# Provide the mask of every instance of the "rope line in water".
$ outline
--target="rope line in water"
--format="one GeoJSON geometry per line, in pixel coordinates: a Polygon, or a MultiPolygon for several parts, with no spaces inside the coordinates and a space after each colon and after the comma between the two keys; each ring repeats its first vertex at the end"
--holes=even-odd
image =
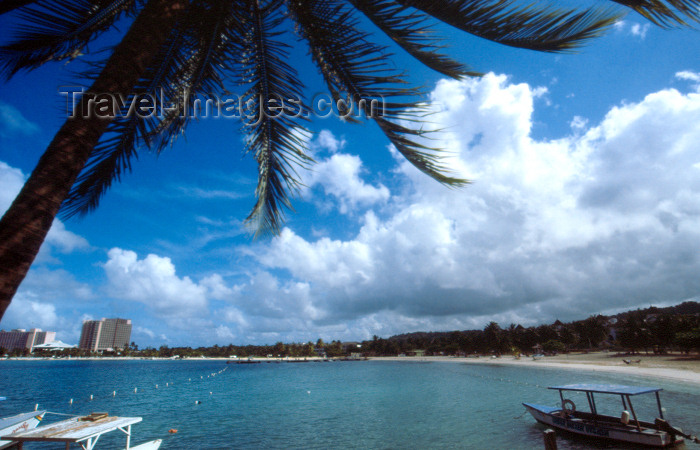
{"type": "MultiPolygon", "coordinates": [[[[101,396],[95,396],[94,394],[90,394],[84,401],[84,403],[88,404],[101,398],[101,396]]],[[[60,415],[68,417],[77,417],[80,415],[72,414],[67,414],[47,411],[46,413],[51,414],[60,415]]],[[[214,377],[221,374],[229,368],[227,367],[217,372],[210,373],[206,378],[214,377]]],[[[143,393],[148,388],[138,387],[133,388],[133,394],[143,393]]],[[[71,407],[75,404],[81,401],[81,399],[75,397],[70,399],[68,403],[71,407]]],[[[112,390],[112,392],[105,397],[117,397],[117,390],[112,390]]],[[[165,387],[174,387],[175,383],[171,381],[165,383],[165,387]]],[[[155,386],[154,390],[161,390],[158,382],[155,386]]],[[[210,396],[214,393],[206,389],[210,396]]],[[[188,378],[188,382],[192,382],[192,377],[188,378]]],[[[199,378],[204,381],[204,375],[199,378]]],[[[38,408],[38,403],[35,407],[38,408]]],[[[196,402],[197,404],[202,402],[196,402]]],[[[161,389],[162,385],[160,385],[161,389]]]]}

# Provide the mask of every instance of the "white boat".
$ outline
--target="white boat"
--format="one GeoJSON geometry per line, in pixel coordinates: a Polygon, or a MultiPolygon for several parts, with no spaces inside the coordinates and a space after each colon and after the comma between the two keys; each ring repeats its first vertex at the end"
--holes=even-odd
{"type": "Polygon", "coordinates": [[[685,437],[697,442],[697,438],[685,434],[679,429],[673,427],[664,420],[659,394],[662,388],[593,384],[571,384],[573,385],[555,386],[548,388],[560,391],[560,406],[546,406],[528,403],[522,403],[537,421],[551,427],[584,436],[653,447],[665,447],[681,443],[685,437]],[[644,394],[655,394],[658,410],[658,416],[652,423],[639,420],[632,404],[631,397],[644,394]],[[605,415],[598,412],[595,401],[595,394],[604,394],[620,396],[622,405],[620,416],[605,415]],[[586,402],[590,411],[578,411],[573,401],[564,397],[565,392],[581,392],[586,394],[586,402]]]}
{"type": "Polygon", "coordinates": [[[19,450],[23,448],[23,442],[47,442],[56,444],[61,443],[66,450],[74,443],[84,450],[93,450],[102,435],[112,431],[119,430],[126,434],[126,450],[157,450],[163,441],[159,439],[135,446],[130,446],[131,434],[131,425],[142,421],[142,417],[122,417],[110,416],[105,413],[94,413],[85,417],[77,417],[57,422],[31,430],[23,431],[6,435],[0,435],[0,438],[13,441],[19,445],[19,450]]]}
{"type": "MultiPolygon", "coordinates": [[[[28,430],[36,428],[43,418],[45,411],[32,411],[34,412],[23,413],[0,419],[0,436],[28,430]]],[[[0,440],[0,449],[6,448],[13,444],[13,442],[9,440],[0,440]]]]}

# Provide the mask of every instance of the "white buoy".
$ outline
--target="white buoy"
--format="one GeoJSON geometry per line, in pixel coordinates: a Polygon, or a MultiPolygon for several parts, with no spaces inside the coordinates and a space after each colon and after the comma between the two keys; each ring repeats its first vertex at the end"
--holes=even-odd
{"type": "Polygon", "coordinates": [[[116,395],[116,391],[113,391],[113,397],[117,396],[116,395]]]}
{"type": "Polygon", "coordinates": [[[72,405],[73,404],[73,400],[71,397],[69,404],[72,405]]]}
{"type": "Polygon", "coordinates": [[[212,392],[210,390],[209,394],[212,395],[212,392]]]}
{"type": "Polygon", "coordinates": [[[158,389],[158,384],[157,385],[156,383],[155,388],[158,389]]]}
{"type": "Polygon", "coordinates": [[[137,388],[134,388],[134,393],[138,392],[137,391],[137,388]]]}
{"type": "Polygon", "coordinates": [[[38,410],[38,406],[40,405],[36,404],[35,403],[35,407],[34,411],[37,411],[38,410]]]}
{"type": "Polygon", "coordinates": [[[166,387],[170,386],[168,385],[170,384],[166,382],[166,387]]]}
{"type": "Polygon", "coordinates": [[[90,400],[93,400],[93,396],[91,393],[90,398],[90,400]]]}

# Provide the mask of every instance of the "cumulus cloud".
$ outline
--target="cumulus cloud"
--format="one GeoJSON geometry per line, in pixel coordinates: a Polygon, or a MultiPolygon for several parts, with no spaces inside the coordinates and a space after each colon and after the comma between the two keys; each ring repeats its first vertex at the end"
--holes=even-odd
{"type": "MultiPolygon", "coordinates": [[[[153,254],[140,258],[134,251],[113,248],[104,266],[110,297],[144,304],[148,313],[164,320],[169,326],[190,331],[188,340],[195,339],[201,329],[209,329],[207,339],[237,342],[315,341],[318,337],[349,340],[416,330],[442,330],[480,328],[490,321],[528,325],[546,321],[582,319],[588,315],[657,304],[673,303],[700,296],[700,152],[700,93],[666,89],[649,94],[639,102],[613,106],[600,122],[577,116],[570,118],[571,134],[552,141],[531,136],[535,100],[545,92],[541,87],[512,82],[507,76],[490,74],[478,79],[438,82],[429,99],[436,112],[431,121],[441,132],[431,144],[447,149],[446,163],[457,175],[475,180],[470,187],[450,191],[424,175],[397,155],[394,174],[405,182],[395,191],[363,181],[362,161],[351,153],[354,145],[326,132],[313,141],[319,165],[309,179],[317,200],[332,199],[335,208],[356,214],[358,228],[340,237],[311,238],[304,229],[285,228],[277,238],[244,246],[237,255],[235,275],[211,272],[196,280],[178,273],[171,259],[153,254]]],[[[145,338],[159,335],[163,328],[151,322],[141,333],[145,338]]],[[[22,183],[21,173],[0,165],[10,182],[22,183]]],[[[29,311],[43,299],[26,296],[22,307],[29,311]]],[[[678,78],[695,82],[692,72],[678,74],[678,78]]],[[[49,309],[43,322],[57,320],[49,309]]]]}
{"type": "Polygon", "coordinates": [[[355,211],[359,208],[385,203],[390,195],[389,190],[383,185],[373,186],[364,182],[361,177],[363,170],[361,159],[355,155],[340,153],[341,149],[345,146],[345,141],[337,139],[329,130],[323,130],[311,143],[311,147],[316,153],[324,149],[332,153],[326,158],[316,156],[317,161],[310,170],[303,173],[303,184],[307,187],[301,192],[307,197],[311,194],[310,189],[318,186],[329,196],[337,201],[338,209],[343,215],[355,211]]]}
{"type": "MultiPolygon", "coordinates": [[[[62,253],[70,253],[76,250],[82,250],[89,249],[89,244],[87,240],[80,236],[67,230],[64,224],[59,220],[54,220],[52,227],[47,235],[45,242],[37,259],[38,262],[54,262],[55,260],[51,255],[51,250],[54,249],[62,253]]],[[[18,169],[10,166],[4,162],[0,161],[0,210],[3,214],[10,206],[21,189],[25,182],[25,175],[18,169]]]]}
{"type": "Polygon", "coordinates": [[[186,276],[181,278],[177,276],[175,266],[169,258],[151,254],[140,260],[135,252],[118,248],[112,248],[108,253],[108,261],[103,265],[108,281],[108,291],[113,297],[125,300],[140,302],[153,309],[158,315],[171,320],[181,319],[206,315],[208,311],[207,290],[205,286],[196,283],[186,276]]]}
{"type": "Polygon", "coordinates": [[[57,326],[59,322],[59,318],[56,312],[56,308],[52,303],[32,300],[22,295],[16,295],[6,312],[3,318],[3,324],[10,328],[21,328],[25,329],[32,328],[38,328],[46,330],[50,330],[57,326]]]}
{"type": "MultiPolygon", "coordinates": [[[[670,89],[650,94],[641,102],[613,107],[600,123],[589,126],[585,118],[573,118],[573,135],[557,140],[535,140],[531,136],[533,101],[539,90],[526,84],[512,84],[507,77],[490,74],[481,79],[439,82],[430,99],[441,110],[431,120],[445,131],[439,144],[451,151],[450,167],[477,182],[464,190],[446,190],[399,159],[400,171],[413,182],[414,190],[397,200],[395,214],[383,219],[371,212],[364,215],[361,230],[349,240],[307,240],[288,228],[256,255],[259,262],[270,271],[282,270],[307,288],[304,307],[313,311],[319,323],[344,323],[361,328],[399,332],[411,324],[418,329],[446,329],[493,318],[529,323],[557,318],[574,319],[598,312],[686,299],[699,295],[700,237],[700,158],[695,145],[700,139],[700,95],[670,89]],[[396,328],[381,321],[390,319],[396,328]]],[[[268,298],[277,295],[290,284],[275,281],[267,284],[268,298]]]]}
{"type": "Polygon", "coordinates": [[[323,129],[325,130],[320,131],[317,136],[314,140],[310,142],[310,146],[311,150],[315,152],[319,150],[326,150],[335,153],[344,148],[347,142],[343,139],[338,138],[329,130],[323,129]]]}

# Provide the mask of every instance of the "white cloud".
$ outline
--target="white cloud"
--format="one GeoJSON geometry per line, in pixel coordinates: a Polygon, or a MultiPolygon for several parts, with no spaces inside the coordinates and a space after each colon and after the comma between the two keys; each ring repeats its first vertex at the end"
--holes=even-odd
{"type": "MultiPolygon", "coordinates": [[[[431,97],[441,111],[431,120],[446,130],[441,145],[452,152],[449,166],[477,181],[463,190],[446,190],[399,159],[400,169],[416,188],[404,197],[392,199],[395,213],[384,219],[370,212],[364,216],[362,229],[350,240],[307,240],[288,229],[257,253],[258,261],[270,270],[289,272],[293,282],[307,285],[305,307],[315,311],[317,324],[347,324],[357,330],[395,332],[408,329],[448,329],[494,318],[529,323],[547,320],[580,318],[598,311],[638,306],[660,301],[680,301],[700,294],[700,196],[700,156],[695,145],[700,139],[700,94],[665,90],[648,95],[642,102],[613,107],[600,124],[592,126],[576,117],[574,135],[554,141],[538,141],[530,136],[535,89],[525,84],[511,84],[505,76],[488,75],[478,80],[440,81],[431,97]]],[[[268,298],[280,297],[288,282],[267,282],[268,298]]]]}
{"type": "Polygon", "coordinates": [[[575,130],[580,130],[584,129],[587,125],[589,120],[580,116],[574,116],[570,123],[570,127],[575,130]]]}
{"type": "Polygon", "coordinates": [[[636,23],[631,25],[630,31],[632,35],[640,38],[643,39],[645,38],[648,31],[651,25],[647,23],[642,25],[636,23]]]}
{"type": "Polygon", "coordinates": [[[25,329],[38,328],[45,330],[51,330],[59,324],[59,318],[56,312],[56,308],[53,304],[46,302],[31,300],[25,296],[17,294],[9,306],[3,319],[3,324],[9,328],[21,328],[25,329]]]}
{"type": "Polygon", "coordinates": [[[623,33],[627,33],[642,40],[644,40],[650,28],[650,24],[646,23],[644,24],[634,23],[630,23],[626,21],[617,21],[614,26],[616,31],[623,33]]]}
{"type": "Polygon", "coordinates": [[[3,214],[9,207],[24,184],[25,178],[21,170],[11,167],[4,162],[0,161],[0,210],[3,214]]]}
{"type": "MultiPolygon", "coordinates": [[[[51,255],[51,250],[55,249],[62,253],[70,253],[76,250],[82,250],[89,249],[89,244],[86,239],[67,230],[64,225],[60,220],[56,219],[48,233],[45,241],[37,258],[37,262],[53,262],[55,261],[51,255]]],[[[11,167],[4,162],[0,161],[0,210],[3,214],[10,206],[21,189],[25,182],[25,177],[21,170],[11,167]]]]}
{"type": "Polygon", "coordinates": [[[680,80],[690,81],[694,83],[694,88],[697,89],[700,85],[700,73],[689,71],[680,71],[675,74],[675,77],[680,80]]]}
{"type": "Polygon", "coordinates": [[[205,286],[195,283],[187,276],[181,278],[177,276],[174,265],[169,258],[150,254],[140,260],[135,252],[113,247],[108,253],[109,260],[103,266],[108,279],[108,291],[115,298],[140,302],[151,308],[160,316],[170,320],[205,316],[208,311],[207,290],[205,286]]]}
{"type": "Polygon", "coordinates": [[[343,139],[339,139],[329,130],[323,129],[325,130],[320,131],[317,136],[314,140],[310,142],[310,146],[312,151],[317,150],[327,150],[332,153],[336,153],[344,148],[347,142],[343,139]]]}
{"type": "MultiPolygon", "coordinates": [[[[398,157],[395,173],[404,181],[403,190],[389,194],[385,187],[364,182],[361,160],[351,154],[353,145],[366,145],[351,140],[344,144],[330,132],[318,139],[318,164],[309,184],[323,190],[344,211],[358,213],[359,227],[352,236],[309,238],[305,231],[288,228],[273,240],[249,245],[236,255],[235,284],[226,276],[212,272],[198,281],[178,273],[171,259],[151,254],[140,260],[135,252],[113,248],[104,266],[108,293],[116,300],[137,301],[172,327],[188,331],[186,341],[201,339],[265,343],[327,339],[359,339],[408,331],[480,328],[493,319],[503,324],[579,319],[594,313],[680,301],[700,295],[700,157],[700,93],[668,89],[650,94],[641,101],[612,107],[598,124],[572,116],[570,134],[558,140],[535,139],[531,134],[535,98],[544,94],[541,88],[511,82],[506,76],[489,74],[482,78],[438,83],[430,97],[438,112],[431,119],[436,129],[445,129],[431,144],[448,149],[446,163],[457,175],[471,178],[475,183],[461,190],[447,190],[398,157]]],[[[22,173],[0,164],[0,182],[22,184],[22,173]]],[[[28,311],[45,302],[33,289],[17,307],[28,311]]],[[[148,323],[140,335],[152,338],[162,333],[162,325],[148,323]]],[[[48,309],[42,322],[60,321],[59,311],[48,309]]],[[[692,72],[678,74],[679,78],[695,82],[692,72]]]]}
{"type": "Polygon", "coordinates": [[[151,339],[155,338],[156,334],[155,332],[148,328],[137,326],[136,325],[133,329],[132,341],[133,341],[135,336],[143,335],[146,336],[151,339]]]}
{"type": "Polygon", "coordinates": [[[14,107],[6,103],[0,101],[0,137],[4,137],[10,135],[29,135],[37,133],[40,130],[38,126],[24,117],[21,112],[14,107]]]}
{"type": "Polygon", "coordinates": [[[360,177],[363,172],[362,163],[359,157],[354,155],[338,153],[345,146],[344,141],[339,141],[329,130],[323,130],[312,144],[312,148],[322,148],[330,150],[332,153],[330,157],[323,159],[316,157],[317,163],[312,166],[311,170],[302,173],[303,183],[307,188],[301,191],[307,197],[311,194],[310,189],[319,185],[327,195],[335,199],[338,203],[338,209],[343,215],[354,211],[360,207],[367,207],[386,202],[390,196],[389,190],[383,185],[372,186],[364,182],[360,177]]]}
{"type": "Polygon", "coordinates": [[[87,249],[90,247],[88,241],[82,237],[75,234],[67,230],[62,222],[55,219],[52,227],[46,237],[46,242],[50,244],[55,248],[64,253],[70,253],[77,249],[87,249]]]}
{"type": "Polygon", "coordinates": [[[219,325],[221,326],[216,327],[215,332],[216,336],[219,340],[224,341],[228,340],[233,341],[236,337],[236,336],[229,327],[223,325],[219,325]]]}

